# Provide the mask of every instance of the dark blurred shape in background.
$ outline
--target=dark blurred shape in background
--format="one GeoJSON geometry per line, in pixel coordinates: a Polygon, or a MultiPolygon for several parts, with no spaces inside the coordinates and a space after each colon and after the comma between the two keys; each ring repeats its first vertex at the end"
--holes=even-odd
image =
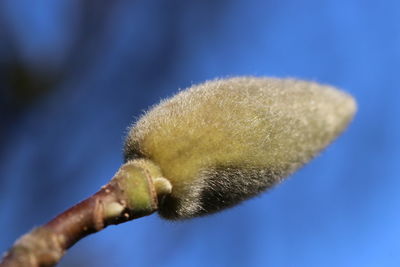
{"type": "Polygon", "coordinates": [[[338,86],[353,94],[359,102],[359,112],[349,130],[322,155],[283,184],[272,191],[231,210],[210,217],[171,224],[153,216],[108,229],[79,243],[65,257],[59,266],[347,266],[399,266],[400,179],[399,106],[400,92],[400,2],[395,0],[379,1],[364,0],[352,1],[338,0],[272,1],[252,0],[190,1],[64,0],[54,1],[2,0],[0,4],[0,251],[5,251],[17,237],[92,193],[112,177],[122,161],[122,144],[126,129],[147,107],[191,84],[218,77],[245,75],[292,77],[313,80],[338,86]]]}

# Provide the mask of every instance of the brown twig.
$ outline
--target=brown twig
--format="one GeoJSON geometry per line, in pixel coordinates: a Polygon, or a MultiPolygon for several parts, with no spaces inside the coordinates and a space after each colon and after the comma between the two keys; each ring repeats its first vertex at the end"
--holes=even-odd
{"type": "Polygon", "coordinates": [[[157,210],[158,199],[171,192],[171,184],[162,177],[158,167],[148,160],[136,160],[124,164],[109,183],[101,188],[98,192],[62,213],[44,225],[33,230],[20,238],[6,254],[0,263],[0,267],[32,267],[53,266],[57,264],[67,249],[86,236],[99,231],[111,224],[117,224],[150,214],[157,210]]]}

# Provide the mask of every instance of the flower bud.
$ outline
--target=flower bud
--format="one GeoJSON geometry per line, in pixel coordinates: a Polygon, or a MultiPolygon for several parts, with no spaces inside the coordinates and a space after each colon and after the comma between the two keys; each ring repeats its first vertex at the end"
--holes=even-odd
{"type": "Polygon", "coordinates": [[[125,146],[126,161],[139,158],[149,159],[159,166],[164,177],[172,183],[172,193],[164,198],[159,205],[159,212],[164,218],[175,219],[188,218],[212,213],[234,205],[259,193],[275,185],[308,161],[337,137],[346,127],[354,115],[356,108],[355,102],[351,96],[332,87],[311,82],[288,79],[240,77],[209,81],[180,92],[172,98],[164,100],[141,117],[130,129],[125,146]]]}

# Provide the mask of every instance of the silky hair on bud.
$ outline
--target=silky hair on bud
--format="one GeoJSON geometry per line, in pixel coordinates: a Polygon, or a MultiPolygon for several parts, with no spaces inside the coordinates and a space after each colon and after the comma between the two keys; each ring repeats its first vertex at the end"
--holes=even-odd
{"type": "Polygon", "coordinates": [[[351,96],[332,87],[311,82],[289,79],[246,77],[213,80],[192,87],[180,92],[172,98],[164,100],[142,116],[130,129],[125,144],[125,161],[143,158],[151,160],[161,169],[162,175],[172,183],[172,192],[159,203],[159,212],[161,216],[170,219],[183,219],[213,213],[241,202],[275,185],[311,159],[337,137],[346,127],[351,120],[356,110],[356,104],[351,96]]]}

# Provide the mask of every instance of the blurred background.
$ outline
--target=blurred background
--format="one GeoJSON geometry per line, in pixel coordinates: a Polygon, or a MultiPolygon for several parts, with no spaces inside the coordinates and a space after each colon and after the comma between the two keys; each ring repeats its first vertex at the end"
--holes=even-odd
{"type": "Polygon", "coordinates": [[[163,221],[156,215],[107,229],[80,242],[66,254],[59,266],[308,266],[400,266],[400,144],[398,140],[400,136],[400,2],[396,0],[302,0],[207,0],[203,1],[53,0],[1,0],[0,5],[0,252],[5,251],[17,237],[44,222],[66,208],[90,195],[111,178],[122,162],[122,146],[127,127],[149,106],[187,86],[209,79],[240,75],[295,77],[335,85],[351,93],[358,101],[359,111],[349,129],[319,157],[278,187],[233,209],[208,217],[182,222],[163,221]]]}

